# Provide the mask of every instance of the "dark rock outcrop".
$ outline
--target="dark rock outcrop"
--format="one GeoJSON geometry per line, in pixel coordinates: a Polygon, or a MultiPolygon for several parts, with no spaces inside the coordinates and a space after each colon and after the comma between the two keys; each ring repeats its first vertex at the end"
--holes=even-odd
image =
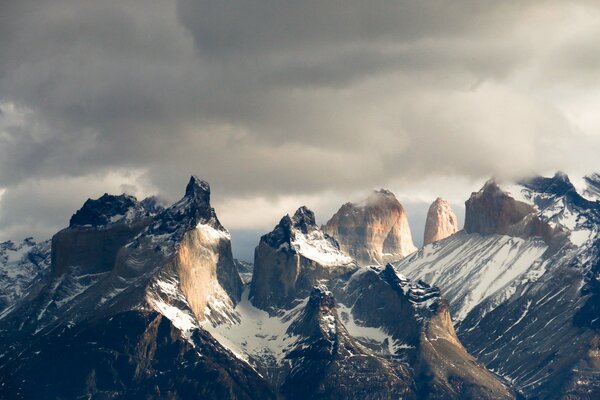
{"type": "Polygon", "coordinates": [[[236,358],[199,327],[200,320],[218,321],[235,319],[232,310],[241,293],[242,284],[233,259],[229,234],[220,224],[210,204],[210,189],[206,183],[192,176],[182,200],[156,214],[141,211],[144,207],[132,198],[125,196],[104,196],[96,201],[88,201],[68,228],[54,236],[52,254],[53,272],[35,285],[30,292],[11,312],[1,316],[0,353],[5,356],[0,363],[0,397],[19,398],[97,397],[102,398],[223,398],[258,399],[275,397],[269,386],[247,363],[236,358]],[[47,359],[54,359],[52,371],[47,370],[47,359]]]}
{"type": "Polygon", "coordinates": [[[292,217],[285,215],[273,231],[263,236],[255,251],[254,270],[250,294],[253,304],[260,308],[267,309],[286,307],[297,298],[306,296],[319,279],[330,279],[355,269],[356,265],[352,259],[342,253],[336,240],[322,231],[315,223],[314,213],[305,207],[300,207],[292,217]]]}
{"type": "Polygon", "coordinates": [[[119,249],[131,240],[152,222],[153,214],[132,196],[125,195],[115,196],[106,194],[96,200],[88,199],[81,208],[71,218],[69,227],[57,233],[52,239],[52,271],[55,276],[60,276],[75,266],[83,273],[94,274],[110,271],[114,265],[119,249]]]}
{"type": "Polygon", "coordinates": [[[287,399],[372,399],[393,398],[416,399],[415,389],[410,370],[403,364],[394,360],[387,360],[368,351],[351,338],[338,316],[333,295],[325,286],[317,286],[311,292],[308,303],[301,316],[289,328],[290,332],[304,339],[285,357],[291,361],[291,370],[282,387],[282,392],[287,399]]]}
{"type": "Polygon", "coordinates": [[[534,213],[535,209],[529,204],[516,200],[501,190],[499,186],[493,181],[488,181],[480,191],[472,194],[470,198],[465,202],[466,209],[464,230],[470,233],[493,234],[508,234],[514,225],[524,220],[524,218],[534,213]]]}
{"type": "Polygon", "coordinates": [[[352,311],[355,317],[367,326],[377,326],[392,335],[395,343],[400,344],[400,354],[412,367],[417,388],[417,398],[448,399],[476,398],[487,399],[512,399],[516,394],[502,381],[474,359],[464,348],[457,337],[451,320],[448,303],[445,299],[441,298],[439,289],[420,281],[414,282],[397,273],[392,265],[388,264],[383,270],[375,268],[364,272],[350,281],[344,301],[353,304],[352,311]]]}
{"type": "Polygon", "coordinates": [[[207,333],[199,330],[188,339],[165,317],[154,312],[129,311],[106,318],[95,319],[50,332],[33,340],[19,353],[9,352],[0,364],[0,398],[11,399],[105,398],[150,399],[164,398],[173,399],[276,399],[275,395],[267,383],[251,368],[226,350],[207,333]]]}

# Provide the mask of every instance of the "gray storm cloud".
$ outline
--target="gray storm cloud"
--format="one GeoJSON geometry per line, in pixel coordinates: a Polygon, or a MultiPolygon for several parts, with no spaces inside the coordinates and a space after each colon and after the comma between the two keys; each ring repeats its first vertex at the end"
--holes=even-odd
{"type": "MultiPolygon", "coordinates": [[[[27,227],[49,235],[86,198],[122,188],[117,180],[139,195],[157,192],[175,200],[190,172],[209,180],[233,227],[253,228],[239,208],[269,210],[278,205],[277,215],[290,211],[294,198],[311,200],[329,193],[336,200],[385,185],[407,195],[417,182],[440,176],[473,183],[490,176],[515,177],[558,170],[597,170],[599,84],[600,12],[597,2],[511,1],[506,2],[468,1],[226,1],[55,1],[7,0],[0,5],[0,186],[5,191],[0,200],[0,238],[24,233],[27,227]]],[[[316,206],[329,211],[333,205],[317,201],[316,206]]],[[[441,195],[431,188],[431,198],[441,195]]]]}

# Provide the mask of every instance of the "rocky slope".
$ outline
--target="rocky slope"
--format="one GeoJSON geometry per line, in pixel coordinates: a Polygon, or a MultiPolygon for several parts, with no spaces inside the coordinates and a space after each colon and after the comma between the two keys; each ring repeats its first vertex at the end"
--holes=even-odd
{"type": "Polygon", "coordinates": [[[362,265],[380,265],[392,260],[396,260],[416,251],[405,211],[392,192],[383,189],[374,192],[366,199],[359,203],[346,203],[339,210],[323,227],[324,231],[337,239],[340,245],[341,250],[355,259],[362,265]]]}
{"type": "Polygon", "coordinates": [[[457,218],[447,201],[438,197],[431,205],[427,214],[424,235],[424,240],[423,244],[426,245],[445,238],[452,235],[458,231],[458,225],[457,218]]]}
{"type": "Polygon", "coordinates": [[[151,211],[129,196],[106,196],[86,203],[73,217],[69,228],[53,237],[52,272],[34,286],[26,297],[1,318],[0,353],[0,398],[66,398],[87,397],[110,398],[274,398],[274,394],[267,383],[247,364],[225,349],[198,325],[201,320],[220,321],[231,320],[233,307],[240,299],[242,284],[233,260],[228,232],[220,224],[210,204],[210,190],[207,183],[192,177],[181,200],[167,209],[151,211]],[[56,363],[48,370],[49,358],[56,363]]]}
{"type": "Polygon", "coordinates": [[[321,285],[314,288],[310,295],[306,306],[300,316],[290,324],[288,332],[300,338],[294,347],[285,355],[290,364],[290,371],[282,386],[282,393],[289,399],[326,398],[346,399],[415,398],[415,389],[409,369],[401,362],[376,355],[355,341],[350,335],[340,319],[333,294],[325,286],[321,285]]]}
{"type": "Polygon", "coordinates": [[[11,241],[0,243],[0,316],[7,309],[12,306],[21,298],[25,296],[31,286],[38,278],[49,270],[51,257],[50,254],[50,241],[46,241],[38,243],[32,238],[26,238],[20,243],[15,243],[11,241]]]}
{"type": "Polygon", "coordinates": [[[354,260],[341,252],[340,247],[335,239],[322,231],[316,224],[314,213],[305,207],[300,207],[291,218],[289,215],[284,216],[274,230],[261,238],[260,242],[255,251],[254,272],[250,292],[250,296],[254,305],[263,309],[287,307],[294,300],[300,296],[306,296],[319,279],[329,279],[343,274],[357,267],[354,260]]]}
{"type": "Polygon", "coordinates": [[[597,275],[600,270],[600,254],[597,234],[600,221],[600,203],[590,201],[578,193],[565,174],[558,174],[551,178],[536,177],[514,185],[499,185],[490,181],[467,201],[465,231],[427,246],[397,264],[398,269],[413,279],[423,279],[439,286],[449,299],[459,337],[467,349],[491,369],[513,383],[528,398],[594,398],[600,389],[600,368],[596,362],[599,312],[597,275]]]}
{"type": "Polygon", "coordinates": [[[368,399],[391,398],[427,398],[436,399],[473,397],[478,398],[514,398],[514,393],[492,373],[467,353],[455,335],[446,301],[440,298],[440,290],[423,282],[413,282],[397,274],[393,266],[381,267],[359,267],[340,252],[335,240],[316,227],[313,213],[302,206],[292,217],[285,216],[272,232],[262,237],[256,252],[254,273],[251,286],[234,309],[237,318],[223,322],[206,322],[201,325],[222,344],[251,365],[287,398],[368,399]]]}
{"type": "MultiPolygon", "coordinates": [[[[209,184],[192,176],[182,199],[166,209],[128,196],[106,196],[87,202],[52,240],[51,266],[35,280],[25,295],[0,314],[0,398],[56,398],[361,399],[511,399],[518,396],[507,381],[513,381],[525,394],[572,393],[594,390],[599,293],[592,253],[581,252],[594,238],[595,204],[577,196],[555,182],[531,181],[521,201],[535,214],[507,218],[495,210],[487,215],[509,223],[478,220],[482,229],[505,229],[504,233],[458,233],[433,243],[398,263],[408,278],[390,263],[383,266],[360,266],[334,238],[316,225],[314,214],[304,206],[285,218],[257,244],[253,271],[233,259],[230,238],[211,205],[209,184]],[[504,331],[524,342],[527,335],[543,344],[543,350],[534,351],[531,344],[514,343],[502,336],[504,331]],[[534,218],[551,233],[545,238],[534,235],[539,231],[524,229],[534,218]],[[243,267],[251,283],[244,285],[237,267],[243,267]],[[574,344],[576,351],[569,353],[558,337],[574,344]],[[503,380],[473,357],[473,353],[507,380],[503,380]],[[532,331],[543,331],[542,321],[553,328],[543,336],[532,331]],[[458,337],[450,314],[456,313],[458,337]],[[527,319],[534,308],[539,319],[527,319]],[[529,389],[529,379],[542,383],[529,389]],[[520,331],[523,320],[531,327],[520,331]],[[558,364],[547,362],[551,353],[558,364]],[[427,271],[422,280],[413,277],[427,271]],[[561,203],[570,211],[561,213],[561,203]],[[526,286],[537,280],[539,287],[526,286]]],[[[378,192],[360,206],[351,207],[360,217],[347,218],[338,212],[337,225],[369,232],[369,241],[359,234],[363,254],[401,257],[404,212],[390,192],[378,192]],[[377,240],[383,247],[373,253],[377,240]]],[[[496,203],[511,216],[513,209],[499,187],[492,187],[469,212],[496,203]]]]}
{"type": "Polygon", "coordinates": [[[595,201],[600,200],[600,174],[594,173],[584,177],[584,181],[585,185],[581,191],[580,194],[586,198],[590,200],[595,201]]]}

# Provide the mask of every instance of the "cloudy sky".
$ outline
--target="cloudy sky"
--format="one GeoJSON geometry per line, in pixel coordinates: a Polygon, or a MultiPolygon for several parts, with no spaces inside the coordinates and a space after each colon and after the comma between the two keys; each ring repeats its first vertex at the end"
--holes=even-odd
{"type": "Polygon", "coordinates": [[[322,222],[344,201],[359,199],[374,188],[390,187],[408,208],[416,242],[420,241],[426,207],[438,194],[449,199],[462,216],[462,202],[488,178],[512,179],[535,173],[547,174],[560,169],[575,175],[600,169],[600,4],[596,1],[526,1],[252,0],[207,1],[197,0],[36,0],[3,0],[0,4],[0,240],[33,234],[43,239],[67,224],[69,216],[89,197],[122,192],[143,196],[160,193],[168,202],[180,197],[190,173],[210,181],[216,210],[233,235],[238,254],[246,259],[259,234],[269,230],[282,215],[305,203],[314,209],[322,222]]]}

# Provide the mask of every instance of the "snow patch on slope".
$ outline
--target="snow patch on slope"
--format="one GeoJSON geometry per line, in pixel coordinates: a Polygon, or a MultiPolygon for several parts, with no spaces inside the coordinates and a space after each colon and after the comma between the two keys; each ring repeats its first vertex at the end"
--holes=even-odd
{"type": "Polygon", "coordinates": [[[159,312],[167,318],[172,322],[174,326],[181,330],[184,335],[188,338],[190,337],[192,331],[197,328],[197,324],[195,319],[190,311],[180,309],[160,300],[154,300],[153,304],[157,311],[159,312]]]}
{"type": "Polygon", "coordinates": [[[342,253],[339,248],[335,246],[334,239],[324,234],[321,230],[315,229],[306,234],[303,233],[299,230],[294,230],[294,235],[292,241],[292,245],[299,254],[324,266],[337,266],[349,264],[353,262],[352,258],[342,253]]]}
{"type": "Polygon", "coordinates": [[[397,263],[396,268],[413,280],[420,279],[443,289],[443,295],[450,301],[455,321],[462,321],[473,308],[487,298],[504,290],[510,290],[511,283],[518,281],[532,281],[538,279],[544,272],[540,259],[547,247],[541,240],[523,239],[497,235],[483,236],[476,234],[459,234],[427,246],[414,255],[397,263]]]}
{"type": "Polygon", "coordinates": [[[224,230],[216,229],[209,225],[202,222],[197,224],[196,229],[201,233],[202,237],[212,243],[218,242],[223,239],[231,240],[230,232],[224,230]]]}
{"type": "Polygon", "coordinates": [[[225,347],[245,360],[254,365],[257,361],[265,364],[274,362],[278,365],[282,365],[285,355],[297,343],[298,337],[286,333],[293,319],[306,305],[307,298],[291,310],[280,316],[271,317],[268,313],[253,306],[249,300],[249,287],[243,291],[242,299],[234,310],[239,315],[239,322],[226,323],[214,326],[210,321],[202,321],[200,326],[206,330],[225,347]]]}

